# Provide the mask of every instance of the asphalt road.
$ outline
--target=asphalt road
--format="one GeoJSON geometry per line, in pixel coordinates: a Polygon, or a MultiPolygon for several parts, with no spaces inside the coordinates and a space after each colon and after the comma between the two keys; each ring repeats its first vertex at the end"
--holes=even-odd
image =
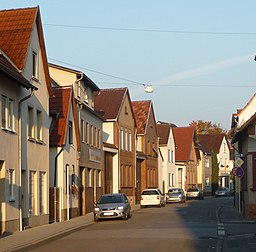
{"type": "Polygon", "coordinates": [[[102,251],[107,252],[118,251],[122,252],[131,251],[156,251],[205,252],[215,252],[219,250],[220,238],[218,234],[218,227],[216,214],[219,207],[232,202],[231,198],[223,198],[205,197],[205,200],[192,200],[188,201],[184,204],[178,204],[174,203],[161,208],[150,207],[141,209],[133,212],[132,218],[126,221],[122,220],[110,220],[97,222],[73,233],[51,241],[46,241],[38,247],[34,247],[29,251],[88,251],[97,252],[102,251]]]}

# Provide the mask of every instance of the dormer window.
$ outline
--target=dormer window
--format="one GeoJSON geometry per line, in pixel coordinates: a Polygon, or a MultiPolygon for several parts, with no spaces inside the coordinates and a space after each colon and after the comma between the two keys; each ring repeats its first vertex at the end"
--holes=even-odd
{"type": "Polygon", "coordinates": [[[32,77],[36,79],[38,79],[38,57],[37,53],[33,51],[32,54],[32,77]]]}

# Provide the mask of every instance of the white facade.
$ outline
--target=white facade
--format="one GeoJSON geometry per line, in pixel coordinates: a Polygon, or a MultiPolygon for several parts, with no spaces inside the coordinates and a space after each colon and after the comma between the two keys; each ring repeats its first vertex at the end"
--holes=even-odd
{"type": "Polygon", "coordinates": [[[219,164],[219,173],[220,181],[221,185],[226,187],[230,188],[230,174],[234,166],[233,162],[234,161],[230,160],[230,150],[229,145],[225,137],[223,137],[219,152],[217,155],[217,159],[219,164]]]}
{"type": "Polygon", "coordinates": [[[175,145],[172,128],[170,128],[170,130],[168,140],[166,145],[160,145],[159,147],[161,151],[163,157],[163,161],[159,164],[159,175],[159,187],[163,190],[161,191],[166,192],[171,188],[178,187],[178,170],[175,164],[175,145]]]}

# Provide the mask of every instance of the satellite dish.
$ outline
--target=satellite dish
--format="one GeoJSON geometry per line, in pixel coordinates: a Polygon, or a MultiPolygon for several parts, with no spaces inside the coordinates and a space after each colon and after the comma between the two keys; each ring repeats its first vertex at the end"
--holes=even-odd
{"type": "Polygon", "coordinates": [[[145,85],[144,88],[145,92],[148,93],[153,93],[154,91],[153,86],[151,85],[145,85]]]}

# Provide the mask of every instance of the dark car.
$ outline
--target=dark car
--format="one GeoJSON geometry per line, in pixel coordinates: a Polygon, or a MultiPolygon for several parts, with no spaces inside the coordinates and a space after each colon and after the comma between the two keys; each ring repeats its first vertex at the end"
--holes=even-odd
{"type": "Polygon", "coordinates": [[[193,188],[188,188],[186,195],[187,200],[188,199],[193,199],[191,198],[196,199],[203,200],[204,198],[203,192],[200,188],[196,187],[191,187],[193,188]]]}
{"type": "Polygon", "coordinates": [[[225,187],[219,187],[215,192],[215,197],[226,197],[231,196],[231,193],[229,188],[225,187]]]}
{"type": "Polygon", "coordinates": [[[112,194],[105,194],[100,197],[96,204],[94,208],[94,221],[97,221],[101,219],[120,218],[126,220],[132,217],[131,207],[128,199],[126,195],[122,193],[114,193],[112,194]]]}
{"type": "Polygon", "coordinates": [[[185,193],[184,192],[182,188],[173,188],[169,189],[167,194],[166,195],[166,203],[176,202],[180,202],[185,203],[186,199],[185,193]]]}

